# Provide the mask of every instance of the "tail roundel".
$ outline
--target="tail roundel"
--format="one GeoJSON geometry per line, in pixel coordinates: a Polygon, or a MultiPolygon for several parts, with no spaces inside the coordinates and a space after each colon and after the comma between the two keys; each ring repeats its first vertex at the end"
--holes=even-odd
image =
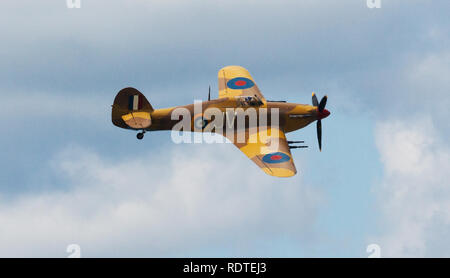
{"type": "Polygon", "coordinates": [[[125,128],[138,129],[143,129],[148,128],[151,124],[151,118],[150,114],[154,109],[143,94],[136,89],[131,87],[123,89],[119,91],[114,100],[112,107],[112,120],[113,124],[119,127],[125,128]]]}

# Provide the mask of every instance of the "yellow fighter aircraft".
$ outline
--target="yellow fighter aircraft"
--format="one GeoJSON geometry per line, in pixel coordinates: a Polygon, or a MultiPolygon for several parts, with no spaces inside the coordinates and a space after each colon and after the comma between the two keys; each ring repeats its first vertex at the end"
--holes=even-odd
{"type": "Polygon", "coordinates": [[[201,102],[201,112],[196,111],[193,104],[161,109],[154,109],[142,93],[131,87],[122,89],[116,96],[112,108],[112,123],[118,127],[140,131],[137,135],[137,139],[142,139],[146,131],[167,130],[172,130],[176,124],[180,122],[179,117],[173,117],[172,113],[181,107],[185,111],[189,111],[190,121],[189,131],[200,132],[215,132],[207,126],[212,123],[212,119],[208,119],[202,112],[213,107],[224,112],[233,109],[240,108],[244,110],[253,109],[258,112],[265,110],[268,116],[275,110],[278,114],[278,124],[273,126],[271,118],[263,122],[258,120],[256,126],[252,126],[247,119],[244,128],[238,128],[234,118],[230,121],[234,123],[234,129],[231,133],[225,131],[221,133],[233,143],[250,159],[269,175],[280,177],[290,177],[297,173],[290,149],[307,147],[293,145],[304,141],[287,141],[285,134],[302,128],[317,120],[317,135],[320,151],[322,146],[321,141],[322,134],[321,119],[325,118],[331,114],[325,107],[327,100],[327,96],[322,97],[320,103],[313,92],[312,97],[312,105],[289,103],[282,101],[274,101],[266,100],[260,91],[254,80],[245,68],[238,66],[228,66],[223,68],[218,72],[219,98],[211,101],[209,92],[208,101],[201,102]],[[237,137],[245,139],[237,141],[237,137]]]}

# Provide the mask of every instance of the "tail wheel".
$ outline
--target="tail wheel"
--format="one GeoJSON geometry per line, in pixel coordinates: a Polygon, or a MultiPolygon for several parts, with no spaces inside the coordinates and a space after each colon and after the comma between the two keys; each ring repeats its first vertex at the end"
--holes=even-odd
{"type": "Polygon", "coordinates": [[[136,137],[138,138],[136,139],[142,140],[144,137],[144,132],[141,132],[137,133],[136,137]]]}

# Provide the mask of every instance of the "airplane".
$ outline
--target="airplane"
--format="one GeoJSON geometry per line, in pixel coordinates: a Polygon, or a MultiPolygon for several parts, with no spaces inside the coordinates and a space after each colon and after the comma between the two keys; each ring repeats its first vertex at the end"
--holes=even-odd
{"type": "MultiPolygon", "coordinates": [[[[230,108],[254,109],[260,113],[265,107],[267,111],[278,111],[278,125],[272,127],[270,119],[263,125],[259,120],[256,126],[247,125],[243,128],[238,129],[236,124],[232,133],[223,133],[222,135],[227,138],[267,174],[277,177],[291,177],[297,173],[290,149],[308,147],[292,145],[305,141],[288,141],[285,134],[305,127],[316,120],[316,125],[319,150],[322,150],[322,125],[321,120],[329,116],[330,112],[325,108],[327,101],[326,95],[319,102],[314,92],[312,94],[312,105],[291,103],[284,101],[273,101],[265,99],[249,72],[241,66],[226,66],[218,71],[219,98],[211,100],[210,89],[208,95],[208,101],[201,102],[201,111],[211,108],[216,108],[223,112],[230,108]],[[237,136],[242,136],[243,141],[236,140],[237,136]],[[275,149],[271,146],[274,141],[275,149]],[[266,135],[262,136],[263,131],[266,135]]],[[[141,140],[146,132],[161,130],[172,130],[179,120],[174,118],[172,114],[178,107],[189,111],[191,118],[189,129],[194,132],[205,132],[207,126],[211,123],[211,119],[207,119],[202,113],[195,114],[194,104],[160,109],[154,109],[144,95],[135,88],[129,87],[119,91],[114,100],[112,107],[112,123],[117,127],[139,131],[137,138],[141,140]]],[[[250,123],[246,119],[246,124],[250,123]]]]}

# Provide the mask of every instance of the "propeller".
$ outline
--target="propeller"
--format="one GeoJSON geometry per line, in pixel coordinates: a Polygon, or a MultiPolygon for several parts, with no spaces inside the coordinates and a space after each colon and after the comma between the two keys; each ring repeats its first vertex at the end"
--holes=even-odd
{"type": "Polygon", "coordinates": [[[321,119],[326,118],[330,113],[329,111],[325,109],[325,108],[327,101],[327,97],[326,95],[321,99],[320,104],[314,92],[312,94],[312,100],[313,106],[317,107],[318,113],[318,118],[316,126],[317,128],[317,135],[319,147],[320,152],[321,151],[322,145],[322,126],[321,119]]]}

